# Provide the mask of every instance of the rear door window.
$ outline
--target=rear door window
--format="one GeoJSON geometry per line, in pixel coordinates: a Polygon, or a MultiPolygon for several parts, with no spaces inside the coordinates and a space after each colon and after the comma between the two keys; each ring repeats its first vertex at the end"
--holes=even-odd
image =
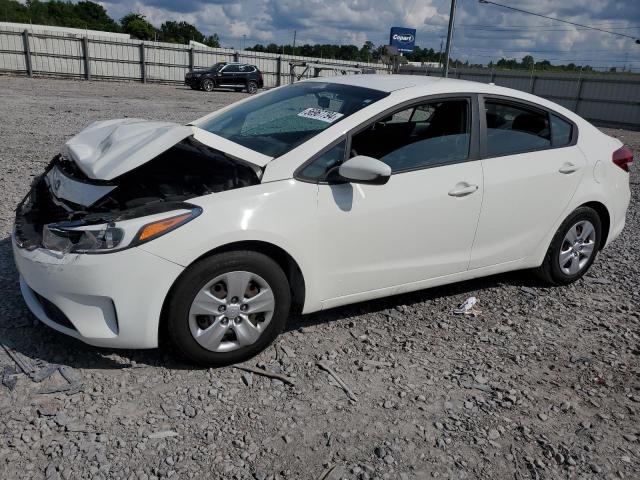
{"type": "Polygon", "coordinates": [[[568,122],[555,115],[551,114],[551,122],[552,144],[554,146],[563,146],[567,145],[571,143],[573,130],[573,126],[568,122]]]}
{"type": "Polygon", "coordinates": [[[487,156],[498,156],[548,148],[552,145],[549,118],[547,113],[510,103],[491,100],[485,100],[487,156]]]}

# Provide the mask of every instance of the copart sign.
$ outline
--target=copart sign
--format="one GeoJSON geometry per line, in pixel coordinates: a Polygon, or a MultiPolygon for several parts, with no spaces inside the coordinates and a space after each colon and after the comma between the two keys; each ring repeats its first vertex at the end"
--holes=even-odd
{"type": "Polygon", "coordinates": [[[389,44],[397,48],[399,52],[409,53],[413,52],[415,46],[415,42],[416,30],[402,27],[392,27],[390,31],[390,39],[389,44]]]}

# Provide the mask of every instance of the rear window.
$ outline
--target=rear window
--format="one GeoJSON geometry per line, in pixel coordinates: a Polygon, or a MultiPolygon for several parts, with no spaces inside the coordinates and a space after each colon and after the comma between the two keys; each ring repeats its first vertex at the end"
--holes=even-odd
{"type": "Polygon", "coordinates": [[[272,157],[281,156],[331,126],[339,122],[350,115],[387,96],[387,92],[353,86],[319,82],[301,82],[286,87],[273,90],[234,107],[198,126],[203,129],[246,147],[272,157]]]}
{"type": "Polygon", "coordinates": [[[512,154],[534,150],[547,148],[551,146],[551,134],[548,115],[539,111],[516,105],[494,101],[485,101],[487,133],[487,152],[489,156],[496,156],[512,154]]]}
{"type": "Polygon", "coordinates": [[[553,146],[563,146],[567,145],[571,142],[573,126],[568,122],[555,115],[551,114],[551,124],[552,142],[553,146]]]}

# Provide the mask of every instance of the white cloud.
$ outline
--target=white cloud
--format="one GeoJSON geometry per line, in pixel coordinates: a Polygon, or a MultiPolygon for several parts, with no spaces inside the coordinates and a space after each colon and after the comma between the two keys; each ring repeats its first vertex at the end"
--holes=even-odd
{"type": "MultiPolygon", "coordinates": [[[[390,26],[407,26],[417,29],[417,45],[439,49],[440,40],[446,33],[450,3],[446,0],[185,0],[179,2],[168,0],[112,0],[102,3],[113,17],[118,19],[130,11],[142,12],[156,26],[167,20],[183,20],[196,24],[204,34],[218,33],[224,45],[240,45],[244,35],[248,45],[255,43],[292,43],[293,31],[297,30],[297,43],[332,43],[361,45],[369,39],[377,45],[387,43],[390,26]]],[[[640,46],[628,40],[598,32],[577,29],[565,24],[467,0],[458,2],[453,57],[479,62],[495,61],[501,56],[520,58],[529,52],[536,58],[556,58],[568,60],[589,59],[592,64],[614,63],[628,56],[640,69],[640,46]],[[486,24],[487,28],[471,26],[486,24]]],[[[585,24],[610,25],[620,32],[640,35],[640,29],[625,29],[640,24],[640,1],[634,0],[519,0],[505,3],[520,8],[585,24]]]]}

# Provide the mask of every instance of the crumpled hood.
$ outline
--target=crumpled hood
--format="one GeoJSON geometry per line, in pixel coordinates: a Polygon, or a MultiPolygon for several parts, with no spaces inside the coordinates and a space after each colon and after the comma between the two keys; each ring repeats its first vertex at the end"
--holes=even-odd
{"type": "Polygon", "coordinates": [[[85,175],[92,179],[110,180],[136,168],[144,164],[188,137],[192,136],[203,144],[223,152],[234,158],[263,167],[273,158],[242,146],[194,126],[187,126],[176,123],[129,118],[94,122],[67,142],[63,153],[75,162],[85,175]]]}

